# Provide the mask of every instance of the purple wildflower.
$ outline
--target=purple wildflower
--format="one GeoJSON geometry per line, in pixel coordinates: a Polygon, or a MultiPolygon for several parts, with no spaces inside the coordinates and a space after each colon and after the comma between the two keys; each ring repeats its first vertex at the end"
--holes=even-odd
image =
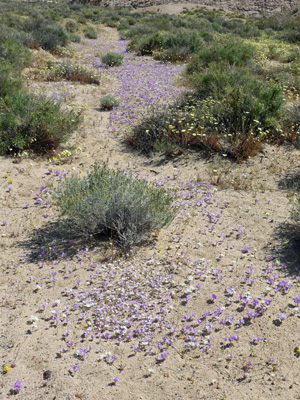
{"type": "Polygon", "coordinates": [[[18,380],[14,383],[13,387],[14,385],[15,390],[16,390],[18,391],[22,389],[22,382],[18,380]]]}

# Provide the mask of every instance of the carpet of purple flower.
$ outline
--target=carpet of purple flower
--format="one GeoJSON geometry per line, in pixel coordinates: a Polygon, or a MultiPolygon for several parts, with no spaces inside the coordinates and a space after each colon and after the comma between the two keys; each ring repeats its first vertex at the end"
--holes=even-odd
{"type": "MultiPolygon", "coordinates": [[[[300,352],[299,319],[300,301],[299,292],[300,270],[292,261],[297,249],[289,248],[291,259],[283,262],[283,255],[290,242],[282,244],[274,228],[288,219],[291,206],[285,192],[267,190],[253,193],[230,189],[220,190],[205,178],[203,159],[198,164],[201,175],[195,173],[195,165],[176,160],[160,167],[138,156],[134,162],[131,154],[120,156],[115,138],[109,148],[99,149],[98,159],[87,162],[84,151],[70,164],[55,167],[43,161],[23,159],[18,165],[2,159],[1,190],[0,229],[2,256],[0,287],[2,300],[0,334],[0,344],[2,351],[2,376],[0,382],[0,398],[13,396],[24,399],[100,399],[99,394],[109,399],[172,399],[299,398],[299,357],[300,352]],[[111,242],[81,243],[77,238],[62,236],[54,229],[50,240],[49,226],[57,224],[58,212],[51,198],[51,191],[75,169],[83,168],[103,159],[109,154],[109,166],[131,171],[138,179],[145,179],[155,186],[176,189],[178,213],[172,224],[158,235],[157,240],[142,248],[133,248],[122,256],[111,242]]],[[[122,134],[149,109],[167,104],[185,90],[173,84],[184,67],[161,64],[126,53],[126,42],[104,41],[100,34],[97,40],[85,40],[91,50],[87,63],[109,74],[118,84],[116,94],[122,104],[110,113],[107,125],[100,128],[103,135],[122,134]],[[113,50],[125,55],[124,65],[107,70],[94,55],[113,50]]],[[[90,90],[84,94],[94,101],[95,94],[90,90]]],[[[67,89],[66,102],[73,96],[67,89]]],[[[50,88],[59,87],[54,83],[48,83],[50,88]]]]}
{"type": "Polygon", "coordinates": [[[123,136],[137,120],[141,120],[149,114],[149,110],[155,109],[157,113],[165,106],[176,100],[185,89],[181,86],[177,82],[184,69],[183,65],[166,64],[151,62],[143,57],[135,57],[133,54],[126,51],[128,43],[126,40],[118,40],[117,43],[113,41],[109,43],[101,43],[95,47],[94,54],[99,54],[91,64],[100,70],[106,70],[108,67],[102,63],[99,56],[109,50],[124,55],[124,62],[120,67],[112,68],[110,72],[111,76],[121,83],[118,90],[114,93],[120,101],[120,106],[114,109],[110,114],[110,122],[108,126],[108,134],[117,132],[123,136]]]}

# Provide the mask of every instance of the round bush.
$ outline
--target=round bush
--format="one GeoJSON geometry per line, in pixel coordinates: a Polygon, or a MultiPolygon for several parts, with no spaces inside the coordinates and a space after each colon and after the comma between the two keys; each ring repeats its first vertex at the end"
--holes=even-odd
{"type": "Polygon", "coordinates": [[[114,108],[115,107],[119,106],[120,103],[118,99],[113,95],[109,95],[111,94],[103,96],[100,100],[100,105],[101,109],[106,110],[110,110],[114,108]]]}
{"type": "Polygon", "coordinates": [[[65,24],[65,28],[68,32],[72,33],[75,33],[77,31],[78,27],[77,22],[73,20],[69,20],[68,21],[67,20],[65,24]]]}
{"type": "Polygon", "coordinates": [[[101,57],[101,61],[106,65],[112,67],[116,66],[120,66],[123,62],[123,55],[116,53],[112,52],[108,52],[101,57]]]}
{"type": "Polygon", "coordinates": [[[152,232],[157,232],[171,222],[177,213],[173,205],[175,195],[173,191],[160,188],[155,188],[144,180],[134,179],[131,174],[118,170],[112,170],[105,166],[96,166],[83,178],[77,175],[65,179],[61,186],[54,194],[56,202],[62,214],[67,217],[70,223],[70,227],[76,234],[86,236],[103,234],[115,238],[118,244],[126,248],[139,244],[152,232]]]}

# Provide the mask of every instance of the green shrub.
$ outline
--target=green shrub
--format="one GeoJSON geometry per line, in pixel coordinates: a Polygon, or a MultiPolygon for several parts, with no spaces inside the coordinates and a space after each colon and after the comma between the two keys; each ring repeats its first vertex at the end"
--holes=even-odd
{"type": "Polygon", "coordinates": [[[157,30],[155,27],[145,23],[139,23],[135,25],[126,33],[126,37],[129,38],[139,37],[144,35],[148,35],[156,32],[157,30]]]}
{"type": "Polygon", "coordinates": [[[126,21],[128,20],[121,20],[121,21],[118,26],[117,28],[119,30],[117,31],[126,30],[130,29],[130,24],[126,21]]]}
{"type": "Polygon", "coordinates": [[[300,31],[299,27],[293,27],[295,28],[286,31],[277,37],[280,39],[291,43],[299,43],[300,41],[300,31]]]}
{"type": "Polygon", "coordinates": [[[300,134],[299,136],[300,130],[300,103],[299,101],[288,105],[286,108],[286,111],[283,117],[282,124],[284,126],[285,136],[287,140],[295,145],[299,148],[300,146],[300,134]]]}
{"type": "Polygon", "coordinates": [[[68,41],[68,37],[67,35],[61,27],[54,26],[48,25],[50,26],[41,27],[37,30],[33,32],[33,36],[41,48],[42,48],[48,51],[53,50],[57,47],[60,46],[66,46],[66,45],[68,41]]]}
{"type": "Polygon", "coordinates": [[[54,50],[58,46],[66,46],[68,40],[68,36],[65,31],[61,27],[49,20],[43,19],[39,19],[37,20],[28,20],[24,22],[23,26],[24,32],[31,32],[32,35],[36,43],[42,48],[46,50],[54,50]]]}
{"type": "Polygon", "coordinates": [[[228,28],[231,32],[240,37],[247,38],[259,37],[261,34],[260,30],[255,26],[252,25],[248,22],[244,20],[236,18],[233,18],[229,20],[225,20],[222,25],[224,27],[228,28]]]}
{"type": "Polygon", "coordinates": [[[209,46],[199,51],[194,58],[194,59],[187,69],[188,73],[193,73],[197,71],[201,71],[203,68],[207,67],[212,63],[224,62],[233,65],[237,65],[239,66],[247,64],[255,55],[255,50],[253,46],[244,43],[235,39],[230,38],[228,39],[214,42],[209,46]]]}
{"type": "Polygon", "coordinates": [[[158,51],[162,50],[163,46],[164,37],[163,33],[159,32],[156,32],[156,33],[146,36],[141,40],[138,46],[138,53],[141,55],[152,55],[154,51],[158,51]]]}
{"type": "Polygon", "coordinates": [[[115,107],[119,106],[120,102],[119,101],[114,95],[109,94],[104,96],[100,99],[100,105],[101,109],[106,110],[110,110],[114,108],[115,107]]]}
{"type": "Polygon", "coordinates": [[[86,29],[84,33],[86,38],[93,39],[97,39],[97,34],[93,28],[90,27],[86,29]]]}
{"type": "Polygon", "coordinates": [[[65,25],[65,29],[69,32],[71,33],[75,33],[77,31],[78,27],[77,22],[74,20],[73,20],[69,19],[71,20],[66,21],[65,25]]]}
{"type": "Polygon", "coordinates": [[[121,171],[114,171],[105,166],[96,166],[83,178],[75,175],[65,180],[55,194],[55,200],[62,214],[68,218],[71,228],[79,235],[99,235],[103,234],[112,237],[123,247],[128,247],[138,245],[152,232],[157,232],[171,222],[175,216],[176,211],[172,204],[174,200],[174,192],[160,188],[154,188],[144,180],[134,179],[131,174],[126,174],[121,171]]]}
{"type": "Polygon", "coordinates": [[[130,26],[135,25],[136,21],[136,17],[135,19],[134,17],[129,15],[129,17],[127,14],[126,19],[126,20],[130,26]]]}
{"type": "Polygon", "coordinates": [[[178,127],[179,115],[182,116],[179,109],[175,107],[171,107],[165,111],[158,113],[158,114],[154,111],[146,118],[145,118],[137,125],[133,127],[131,132],[128,134],[126,139],[129,144],[145,153],[150,153],[155,150],[164,153],[167,147],[174,149],[176,146],[180,146],[180,134],[176,136],[172,134],[178,127]]]}
{"type": "Polygon", "coordinates": [[[111,52],[109,52],[101,56],[101,61],[106,65],[112,67],[116,66],[120,66],[123,62],[123,55],[117,53],[111,52]]]}
{"type": "Polygon", "coordinates": [[[29,48],[35,48],[37,45],[36,41],[33,36],[31,32],[28,32],[13,30],[10,31],[5,33],[7,34],[5,35],[7,39],[14,39],[21,43],[25,46],[29,48]]]}
{"type": "Polygon", "coordinates": [[[194,30],[185,29],[181,28],[174,33],[168,33],[164,35],[162,42],[162,51],[157,56],[160,60],[173,62],[180,61],[185,61],[191,58],[192,54],[199,50],[204,44],[204,42],[197,32],[194,30]]]}
{"type": "Polygon", "coordinates": [[[118,27],[119,23],[118,20],[115,20],[111,18],[107,17],[101,19],[101,23],[105,25],[106,26],[114,28],[118,27]]]}
{"type": "Polygon", "coordinates": [[[0,153],[4,154],[13,151],[17,152],[26,149],[31,149],[38,153],[44,153],[49,152],[55,149],[62,143],[67,141],[80,122],[80,118],[75,112],[62,110],[60,106],[50,99],[43,96],[36,96],[19,90],[8,94],[5,98],[0,98],[0,153]]]}
{"type": "Polygon", "coordinates": [[[95,84],[100,85],[100,79],[94,76],[94,72],[88,69],[84,66],[76,64],[72,64],[71,62],[64,61],[62,62],[54,62],[56,63],[50,62],[48,63],[49,71],[47,75],[47,81],[55,81],[63,79],[76,82],[80,82],[84,84],[95,84]]]}
{"type": "Polygon", "coordinates": [[[18,90],[23,87],[22,79],[20,73],[15,71],[12,64],[7,60],[3,59],[0,58],[0,98],[5,96],[12,92],[13,91],[18,90]]]}
{"type": "Polygon", "coordinates": [[[280,86],[271,81],[270,82],[259,80],[257,76],[252,75],[246,68],[235,68],[225,65],[217,64],[204,73],[194,76],[194,86],[199,89],[197,93],[183,100],[181,104],[172,107],[158,115],[154,113],[133,128],[127,139],[129,143],[145,152],[150,152],[156,149],[165,148],[164,152],[174,152],[180,148],[195,147],[210,151],[227,153],[237,160],[241,160],[253,155],[262,148],[262,143],[271,140],[277,142],[281,139],[280,122],[283,112],[284,97],[280,86]]]}
{"type": "Polygon", "coordinates": [[[10,38],[0,44],[0,59],[1,57],[10,61],[13,66],[18,69],[29,66],[31,62],[31,53],[28,48],[27,48],[15,39],[10,38]]]}
{"type": "Polygon", "coordinates": [[[188,48],[190,53],[193,53],[199,50],[203,47],[204,43],[202,39],[195,30],[185,29],[181,29],[174,33],[170,33],[166,34],[163,40],[163,49],[182,48],[188,48]]]}
{"type": "Polygon", "coordinates": [[[219,124],[224,127],[224,132],[231,133],[248,134],[252,131],[259,133],[261,129],[262,131],[275,129],[277,125],[276,120],[280,117],[284,100],[283,94],[280,86],[271,81],[264,81],[253,75],[245,68],[235,68],[224,66],[218,64],[213,66],[206,72],[194,76],[193,82],[198,88],[198,95],[200,99],[211,98],[221,103],[216,106],[211,111],[219,124]]]}
{"type": "Polygon", "coordinates": [[[86,25],[87,23],[87,21],[85,17],[81,14],[80,13],[77,17],[76,15],[76,18],[78,22],[79,23],[83,25],[86,25]]]}
{"type": "Polygon", "coordinates": [[[72,42],[79,43],[81,42],[81,38],[80,35],[75,34],[73,33],[69,33],[69,40],[72,42]]]}
{"type": "Polygon", "coordinates": [[[178,62],[182,62],[190,60],[191,56],[191,53],[189,48],[185,47],[173,47],[164,50],[154,55],[154,58],[166,62],[171,62],[173,63],[178,62]]]}

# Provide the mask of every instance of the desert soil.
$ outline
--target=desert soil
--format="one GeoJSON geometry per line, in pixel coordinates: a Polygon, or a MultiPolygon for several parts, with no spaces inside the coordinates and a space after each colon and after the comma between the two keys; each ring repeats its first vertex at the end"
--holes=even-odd
{"type": "Polygon", "coordinates": [[[291,237],[298,232],[289,218],[298,188],[300,151],[293,149],[267,146],[263,154],[236,166],[220,156],[208,159],[190,150],[172,160],[156,155],[148,157],[128,147],[123,140],[128,128],[152,108],[170,103],[185,90],[181,85],[185,66],[164,64],[126,52],[126,42],[119,41],[116,29],[101,27],[97,41],[83,38],[81,44],[72,44],[73,60],[89,66],[100,79],[100,86],[64,82],[47,82],[36,78],[38,70],[45,65],[45,53],[35,51],[33,67],[25,73],[28,86],[35,92],[48,94],[64,105],[82,111],[84,123],[66,147],[73,155],[64,154],[48,157],[0,157],[0,244],[1,248],[0,291],[1,295],[0,352],[1,356],[0,399],[17,398],[24,400],[119,399],[165,400],[170,399],[300,399],[299,359],[294,349],[300,347],[299,312],[299,267],[296,242],[291,237]],[[150,242],[123,255],[108,241],[80,240],[61,230],[59,214],[51,200],[51,192],[65,177],[77,173],[84,176],[94,163],[103,164],[129,171],[157,186],[177,189],[178,214],[171,225],[150,242]],[[99,56],[108,49],[125,54],[123,66],[108,69],[101,64],[99,56]],[[120,107],[110,112],[99,111],[99,97],[112,93],[121,99],[120,107]],[[23,383],[19,392],[13,388],[16,381],[23,383]]]}

